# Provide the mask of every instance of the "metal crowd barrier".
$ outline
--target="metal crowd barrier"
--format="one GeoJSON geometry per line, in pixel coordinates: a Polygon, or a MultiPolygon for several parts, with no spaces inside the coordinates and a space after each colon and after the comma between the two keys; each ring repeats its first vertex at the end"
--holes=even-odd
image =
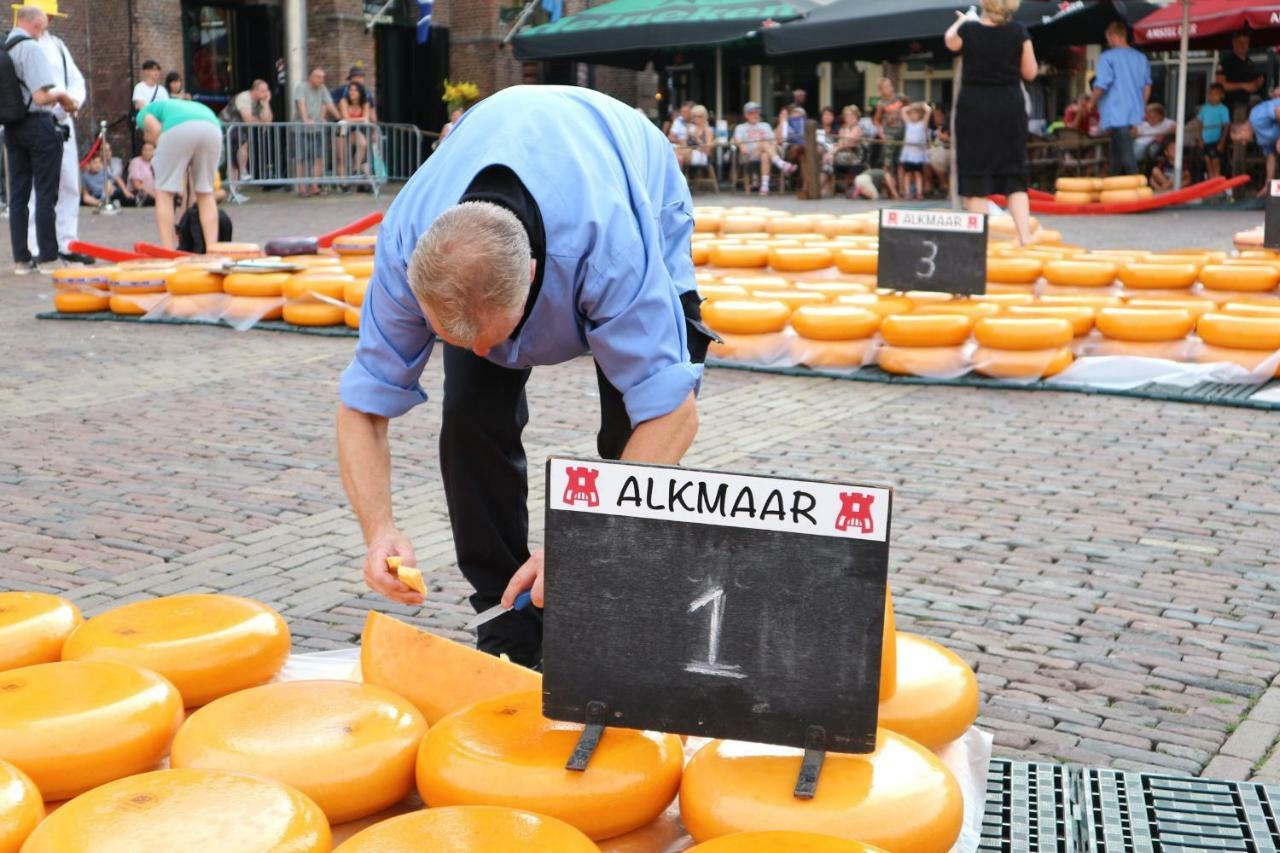
{"type": "Polygon", "coordinates": [[[324,123],[283,122],[264,123],[224,122],[224,163],[227,169],[227,184],[232,201],[243,200],[238,188],[249,186],[278,186],[297,187],[342,186],[365,187],[376,196],[386,182],[408,180],[430,152],[418,127],[409,124],[332,122],[324,123]],[[246,149],[246,168],[243,173],[239,168],[241,148],[246,149]]]}

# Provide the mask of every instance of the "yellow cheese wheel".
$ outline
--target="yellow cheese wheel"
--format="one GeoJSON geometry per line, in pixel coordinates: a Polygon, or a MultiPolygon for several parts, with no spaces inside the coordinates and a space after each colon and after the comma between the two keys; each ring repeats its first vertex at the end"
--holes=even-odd
{"type": "Polygon", "coordinates": [[[691,255],[692,261],[695,266],[700,266],[708,263],[710,258],[710,246],[703,242],[697,242],[692,244],[691,249],[691,255]]]}
{"type": "Polygon", "coordinates": [[[1153,198],[1155,194],[1154,190],[1146,186],[1137,188],[1136,192],[1139,199],[1146,199],[1153,198]]]}
{"type": "Polygon", "coordinates": [[[349,257],[342,260],[341,269],[347,274],[357,278],[368,278],[373,275],[374,267],[374,262],[372,258],[353,258],[349,257]]]}
{"type": "Polygon", "coordinates": [[[833,262],[833,255],[830,249],[819,247],[804,247],[800,248],[770,248],[768,265],[773,269],[781,271],[797,271],[802,272],[829,268],[833,262]]]}
{"type": "Polygon", "coordinates": [[[126,664],[97,661],[66,661],[19,668],[0,673],[0,759],[11,762],[30,776],[47,800],[63,800],[111,780],[150,769],[164,756],[182,718],[182,701],[175,687],[154,672],[126,664]]]}
{"type": "Polygon", "coordinates": [[[1074,337],[1074,328],[1068,320],[1057,318],[1007,317],[994,317],[979,320],[974,327],[974,337],[981,346],[1004,350],[1032,350],[1055,349],[1069,345],[1074,337]]]}
{"type": "Polygon", "coordinates": [[[766,220],[765,216],[743,213],[725,214],[721,219],[720,230],[722,234],[736,234],[756,232],[764,232],[766,227],[766,220]]]}
{"type": "Polygon", "coordinates": [[[872,249],[851,248],[838,250],[834,254],[835,265],[841,273],[875,275],[878,271],[878,250],[872,249]]]}
{"type": "Polygon", "coordinates": [[[354,280],[345,283],[343,289],[341,299],[351,306],[358,307],[362,306],[367,289],[368,283],[368,278],[355,278],[354,280]]]}
{"type": "Polygon", "coordinates": [[[813,223],[803,217],[781,216],[776,215],[768,218],[765,223],[765,231],[770,234],[807,234],[812,232],[813,223]]]}
{"type": "Polygon", "coordinates": [[[356,682],[319,680],[271,683],[225,696],[194,712],[179,731],[172,745],[171,766],[231,771],[262,776],[294,787],[311,798],[334,824],[357,819],[394,805],[412,791],[417,749],[428,723],[409,701],[386,689],[356,682]]]}
{"type": "Polygon", "coordinates": [[[886,345],[877,350],[877,364],[886,372],[901,375],[913,375],[931,377],[938,377],[962,374],[968,369],[968,363],[962,348],[958,346],[920,347],[892,346],[886,345]]]}
{"type": "Polygon", "coordinates": [[[1196,327],[1197,334],[1205,343],[1219,347],[1250,350],[1262,350],[1272,352],[1280,350],[1280,316],[1273,317],[1251,316],[1223,313],[1206,313],[1199,318],[1196,327]]]}
{"type": "Polygon", "coordinates": [[[770,247],[764,243],[722,243],[713,244],[710,249],[710,263],[715,266],[732,268],[759,267],[765,267],[768,263],[770,247]]]}
{"type": "Polygon", "coordinates": [[[281,319],[283,302],[278,296],[271,297],[232,296],[227,302],[223,317],[230,323],[234,323],[263,320],[268,321],[281,319]]]}
{"type": "Polygon", "coordinates": [[[832,836],[796,831],[762,831],[735,833],[718,837],[688,849],[687,853],[886,853],[880,848],[832,836]]]}
{"type": "Polygon", "coordinates": [[[882,320],[880,332],[886,343],[896,347],[946,347],[957,346],[965,342],[969,336],[974,323],[972,318],[958,314],[946,314],[926,315],[914,313],[910,315],[889,315],[882,320]]]}
{"type": "Polygon", "coordinates": [[[1187,310],[1196,318],[1206,313],[1218,310],[1217,303],[1209,299],[1192,297],[1188,294],[1179,296],[1146,295],[1126,300],[1125,306],[1136,308],[1171,308],[1187,310]]]}
{"type": "Polygon", "coordinates": [[[177,271],[171,265],[162,267],[130,268],[119,268],[112,276],[109,288],[112,294],[142,294],[165,293],[168,280],[177,271]]]}
{"type": "Polygon", "coordinates": [[[283,619],[271,607],[256,601],[228,595],[188,594],[145,600],[123,605],[89,620],[74,631],[63,648],[63,660],[112,661],[144,667],[165,676],[179,690],[187,707],[197,707],[232,692],[269,681],[283,666],[290,649],[290,633],[283,619]]]}
{"type": "Polygon", "coordinates": [[[1061,204],[1072,204],[1070,205],[1096,203],[1098,200],[1096,195],[1092,192],[1066,191],[1058,190],[1054,195],[1054,202],[1061,204]]]}
{"type": "Polygon", "coordinates": [[[599,847],[579,830],[561,820],[533,812],[495,806],[476,805],[433,808],[399,816],[381,822],[358,833],[335,849],[335,853],[452,853],[598,853],[599,847]]]}
{"type": "Polygon", "coordinates": [[[56,291],[53,297],[53,303],[55,310],[61,313],[87,313],[104,311],[109,309],[111,301],[109,294],[94,292],[56,291]]]}
{"type": "Polygon", "coordinates": [[[702,320],[716,332],[743,334],[761,334],[781,331],[787,324],[791,311],[787,304],[778,301],[748,300],[726,300],[706,303],[702,307],[702,320]]]}
{"type": "Polygon", "coordinates": [[[541,674],[467,646],[421,631],[391,617],[370,611],[361,637],[361,672],[365,682],[391,690],[409,700],[432,726],[444,716],[476,702],[508,694],[541,688],[541,674]]]}
{"type": "Polygon", "coordinates": [[[875,350],[875,342],[870,338],[846,340],[819,340],[797,337],[791,340],[790,349],[792,361],[812,368],[827,369],[858,368],[868,363],[875,350]]]}
{"type": "Polygon", "coordinates": [[[360,310],[351,307],[344,310],[343,321],[346,326],[353,329],[358,329],[360,326],[360,310]]]}
{"type": "Polygon", "coordinates": [[[282,259],[288,264],[306,269],[327,269],[337,271],[342,270],[343,259],[332,254],[311,254],[307,255],[291,255],[282,259]]]}
{"type": "Polygon", "coordinates": [[[51,278],[56,289],[80,290],[91,289],[105,291],[109,289],[113,273],[119,268],[111,267],[66,267],[51,270],[51,278]]]}
{"type": "Polygon", "coordinates": [[[834,341],[844,341],[866,338],[876,333],[880,323],[880,316],[863,308],[844,305],[809,305],[797,308],[790,317],[792,327],[800,337],[813,340],[834,341]]]}
{"type": "Polygon", "coordinates": [[[1233,301],[1225,303],[1218,308],[1219,312],[1247,316],[1280,318],[1280,303],[1267,305],[1233,301]]]}
{"type": "Polygon", "coordinates": [[[958,315],[968,317],[975,320],[994,317],[1000,313],[1000,306],[986,301],[965,298],[946,301],[930,302],[919,305],[913,309],[913,314],[924,315],[958,315]]]}
{"type": "Polygon", "coordinates": [[[106,784],[60,807],[35,830],[22,853],[173,853],[177,851],[216,851],[220,853],[327,853],[331,848],[331,830],[321,810],[300,792],[268,779],[218,771],[171,769],[135,775],[106,784]]]}
{"type": "Polygon", "coordinates": [[[1186,289],[1192,287],[1196,281],[1201,268],[1193,263],[1145,263],[1134,262],[1122,264],[1117,277],[1126,288],[1138,290],[1163,289],[1186,289]]]}
{"type": "Polygon", "coordinates": [[[354,283],[356,277],[348,273],[323,270],[307,270],[291,275],[281,286],[281,294],[284,298],[292,300],[308,300],[314,293],[340,301],[344,299],[346,285],[354,283]]]}
{"type": "Polygon", "coordinates": [[[83,620],[79,609],[68,600],[48,593],[14,591],[0,593],[0,671],[60,660],[65,640],[83,620]]]}
{"type": "Polygon", "coordinates": [[[1019,305],[1009,306],[1005,309],[1006,315],[1013,318],[1053,318],[1064,319],[1071,323],[1074,335],[1078,337],[1090,333],[1094,324],[1096,309],[1086,306],[1032,304],[1024,306],[1019,305]]]}
{"type": "Polygon", "coordinates": [[[1182,362],[1191,360],[1197,348],[1202,344],[1186,339],[1151,341],[1134,341],[1105,338],[1097,341],[1090,341],[1086,349],[1082,354],[1093,356],[1121,356],[1160,359],[1182,362]]]}
{"type": "Polygon", "coordinates": [[[261,257],[263,253],[260,246],[256,243],[242,242],[214,242],[208,245],[206,253],[210,255],[217,255],[229,258],[241,259],[246,258],[261,257]]]}
{"type": "Polygon", "coordinates": [[[1018,350],[998,349],[979,346],[973,353],[971,358],[974,371],[993,378],[1020,379],[1032,379],[1053,376],[1065,369],[1074,361],[1074,354],[1069,346],[1032,350],[1018,350]]]}
{"type": "Polygon", "coordinates": [[[1085,177],[1058,177],[1055,182],[1055,188],[1060,191],[1071,192],[1081,192],[1090,193],[1100,191],[1102,187],[1101,179],[1085,177]]]}
{"type": "Polygon", "coordinates": [[[680,790],[681,817],[686,829],[699,842],[737,832],[759,830],[798,830],[857,840],[890,850],[917,853],[946,853],[958,837],[963,819],[962,792],[950,772],[926,749],[898,734],[880,728],[875,751],[865,755],[827,753],[814,798],[806,801],[793,796],[802,750],[744,742],[710,741],[689,761],[680,790]]]}
{"type": "Polygon", "coordinates": [[[1124,303],[1119,297],[1088,294],[1046,294],[1038,297],[1037,304],[1048,306],[1083,306],[1098,310],[1105,307],[1118,307],[1124,303]]]}
{"type": "Polygon", "coordinates": [[[1034,258],[1000,257],[989,257],[987,261],[987,278],[989,282],[1004,284],[1034,284],[1039,278],[1042,272],[1043,264],[1041,260],[1034,258]]]}
{"type": "Polygon", "coordinates": [[[167,281],[167,289],[169,293],[176,295],[196,295],[223,292],[223,276],[197,266],[187,266],[178,269],[167,281]]]}
{"type": "Polygon", "coordinates": [[[785,290],[790,288],[790,280],[780,276],[759,274],[749,270],[741,270],[732,275],[726,275],[719,279],[718,284],[728,287],[733,286],[741,287],[748,291],[755,289],[772,289],[785,290]]]}
{"type": "Polygon", "coordinates": [[[747,288],[737,285],[713,284],[700,284],[697,292],[706,300],[745,299],[750,295],[747,288]]]}
{"type": "Polygon", "coordinates": [[[1100,309],[1095,321],[1098,331],[1105,336],[1116,340],[1140,342],[1167,341],[1179,340],[1187,336],[1195,325],[1193,313],[1185,309],[1167,308],[1111,308],[1100,309]]]}
{"type": "Polygon", "coordinates": [[[1147,179],[1145,175],[1125,175],[1102,178],[1101,191],[1126,190],[1133,190],[1147,186],[1147,179]]]}
{"type": "Polygon", "coordinates": [[[1098,195],[1098,201],[1105,204],[1135,202],[1142,198],[1138,188],[1132,189],[1111,189],[1101,191],[1098,195]]]}
{"type": "Polygon", "coordinates": [[[288,301],[283,307],[283,318],[285,322],[300,326],[326,326],[343,325],[345,317],[346,309],[342,307],[314,301],[288,301]]]}
{"type": "MultiPolygon", "coordinates": [[[[914,634],[894,631],[887,634],[885,642],[892,638],[893,657],[885,655],[882,664],[895,667],[894,691],[886,693],[882,686],[879,708],[879,726],[899,734],[929,749],[936,749],[962,736],[976,721],[979,705],[979,689],[974,672],[959,656],[937,643],[914,634]]],[[[1018,357],[1022,353],[1002,352],[1001,355],[1018,357]]]]}
{"type": "Polygon", "coordinates": [[[340,256],[350,256],[371,255],[376,251],[377,235],[353,234],[336,237],[331,244],[332,250],[340,256]]]}
{"type": "Polygon", "coordinates": [[[718,359],[758,365],[775,364],[790,351],[791,338],[783,333],[771,333],[743,334],[720,332],[721,341],[712,341],[709,348],[709,355],[718,359]]]}
{"type": "Polygon", "coordinates": [[[1114,283],[1118,270],[1115,262],[1068,259],[1057,259],[1044,263],[1043,274],[1048,283],[1061,286],[1090,287],[1106,287],[1114,283]]]}
{"type": "Polygon", "coordinates": [[[1280,270],[1273,266],[1260,264],[1251,266],[1241,265],[1211,264],[1203,267],[1200,272],[1200,282],[1207,289],[1219,291],[1254,292],[1261,292],[1275,289],[1280,279],[1280,270]]]}
{"type": "Polygon", "coordinates": [[[865,225],[861,221],[839,218],[824,220],[815,224],[814,229],[817,233],[830,237],[861,235],[865,233],[865,225]]]}
{"type": "Polygon", "coordinates": [[[995,293],[989,292],[983,295],[971,297],[974,301],[996,305],[1003,309],[1015,305],[1032,305],[1035,301],[1034,294],[1028,290],[1015,290],[1010,292],[995,293]]]}
{"type": "Polygon", "coordinates": [[[720,232],[723,222],[723,213],[720,211],[703,211],[694,209],[694,233],[708,233],[715,234],[720,232]]]}
{"type": "Polygon", "coordinates": [[[574,826],[595,840],[627,833],[654,820],[670,804],[679,789],[683,759],[681,740],[673,735],[617,728],[606,729],[584,774],[564,769],[584,726],[549,720],[541,715],[541,692],[528,692],[476,703],[436,723],[423,740],[417,763],[417,786],[429,807],[480,804],[526,809],[555,817],[574,826]]]}
{"type": "Polygon", "coordinates": [[[794,290],[821,294],[827,302],[833,302],[841,296],[850,295],[860,295],[870,293],[871,287],[860,283],[840,281],[795,281],[794,290]]]}
{"type": "MultiPolygon", "coordinates": [[[[1221,347],[1208,344],[1202,344],[1195,353],[1195,361],[1202,363],[1208,363],[1227,362],[1236,364],[1251,372],[1255,372],[1272,362],[1274,358],[1274,352],[1270,351],[1251,349],[1242,349],[1221,347]]],[[[1280,378],[1280,364],[1270,374],[1280,378]]]]}
{"type": "Polygon", "coordinates": [[[0,761],[0,853],[17,853],[26,839],[45,815],[41,794],[29,777],[16,767],[4,761],[0,761]]]}
{"type": "Polygon", "coordinates": [[[282,287],[290,278],[290,273],[233,273],[226,276],[223,281],[223,288],[225,292],[233,296],[250,297],[280,297],[282,293],[282,287]]]}
{"type": "Polygon", "coordinates": [[[835,302],[839,305],[848,305],[863,308],[884,317],[893,314],[903,314],[910,313],[916,305],[909,297],[896,294],[858,294],[838,297],[835,302]]]}
{"type": "Polygon", "coordinates": [[[815,306],[825,304],[826,300],[822,294],[807,291],[793,290],[751,289],[750,297],[753,301],[780,302],[792,310],[806,305],[815,306]]]}
{"type": "Polygon", "coordinates": [[[109,309],[113,313],[125,316],[136,316],[145,315],[168,297],[162,292],[156,293],[134,294],[133,293],[123,294],[112,293],[109,299],[109,309]]]}

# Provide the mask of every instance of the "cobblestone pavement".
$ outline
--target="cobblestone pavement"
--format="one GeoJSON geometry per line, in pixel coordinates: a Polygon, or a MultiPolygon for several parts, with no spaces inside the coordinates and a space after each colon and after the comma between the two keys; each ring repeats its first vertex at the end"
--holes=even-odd
{"type": "MultiPolygon", "coordinates": [[[[703,430],[687,461],[691,465],[783,474],[885,479],[898,485],[891,570],[901,626],[944,642],[977,668],[983,689],[983,725],[995,733],[998,753],[1235,778],[1280,779],[1280,494],[1275,476],[1280,419],[1261,412],[1076,394],[876,385],[713,370],[702,397],[703,430]]],[[[257,597],[282,609],[302,650],[353,643],[371,606],[413,618],[437,631],[464,639],[466,585],[455,571],[437,471],[438,406],[422,406],[393,425],[397,514],[431,573],[432,595],[421,613],[374,599],[360,584],[361,541],[337,477],[332,438],[336,380],[352,354],[351,340],[199,328],[41,322],[31,316],[49,305],[48,283],[0,275],[0,347],[7,369],[0,383],[0,586],[65,593],[92,615],[125,601],[182,591],[223,591],[257,597]]],[[[591,453],[598,401],[589,360],[535,371],[527,443],[534,472],[531,495],[541,496],[540,461],[550,452],[591,453]]],[[[1258,215],[1198,213],[1066,222],[1067,238],[1095,245],[1221,245],[1258,215]]],[[[241,240],[320,231],[365,212],[369,197],[333,198],[309,204],[260,195],[233,213],[241,240]]],[[[148,213],[129,211],[113,219],[85,216],[83,234],[121,246],[152,234],[148,213]]],[[[423,384],[437,394],[442,375],[433,363],[423,384]]]]}

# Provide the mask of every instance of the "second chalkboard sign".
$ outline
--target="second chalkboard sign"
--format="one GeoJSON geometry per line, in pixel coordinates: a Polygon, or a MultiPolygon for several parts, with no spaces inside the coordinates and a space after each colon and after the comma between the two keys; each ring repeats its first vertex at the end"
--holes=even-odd
{"type": "Polygon", "coordinates": [[[883,209],[880,213],[877,286],[898,291],[918,290],[950,293],[958,295],[981,295],[986,293],[987,224],[985,215],[965,212],[883,209]]]}

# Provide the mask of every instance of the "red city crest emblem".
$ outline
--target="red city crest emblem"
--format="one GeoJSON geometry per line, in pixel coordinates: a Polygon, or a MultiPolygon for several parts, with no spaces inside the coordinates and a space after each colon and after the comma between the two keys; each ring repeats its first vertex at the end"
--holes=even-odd
{"type": "Polygon", "coordinates": [[[584,501],[588,507],[595,507],[599,505],[599,498],[596,480],[599,475],[599,470],[585,467],[566,467],[568,479],[562,499],[566,505],[574,505],[579,501],[584,501]]]}
{"type": "Polygon", "coordinates": [[[872,533],[874,529],[874,525],[871,513],[871,506],[876,496],[855,492],[846,493],[841,491],[840,496],[842,506],[835,522],[835,528],[840,531],[845,531],[854,526],[864,535],[872,533]]]}

